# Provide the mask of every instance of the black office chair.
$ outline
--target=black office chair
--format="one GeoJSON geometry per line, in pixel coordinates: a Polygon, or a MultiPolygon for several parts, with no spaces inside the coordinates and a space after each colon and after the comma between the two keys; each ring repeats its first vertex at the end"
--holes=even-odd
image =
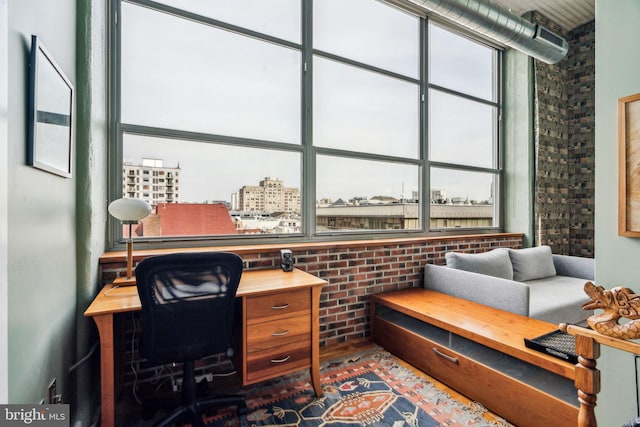
{"type": "Polygon", "coordinates": [[[246,409],[244,398],[238,395],[197,398],[194,365],[194,361],[209,355],[227,352],[231,349],[234,341],[233,332],[235,297],[242,272],[242,260],[236,254],[220,252],[170,254],[146,258],[138,264],[135,273],[137,286],[142,306],[141,317],[142,321],[141,354],[151,362],[161,364],[183,362],[182,403],[170,413],[157,426],[169,426],[186,418],[194,426],[203,426],[202,416],[205,409],[215,406],[237,406],[239,413],[244,413],[246,409]]]}

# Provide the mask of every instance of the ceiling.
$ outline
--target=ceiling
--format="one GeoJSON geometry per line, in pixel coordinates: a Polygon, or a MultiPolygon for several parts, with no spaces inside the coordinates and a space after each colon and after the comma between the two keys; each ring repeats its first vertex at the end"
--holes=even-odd
{"type": "Polygon", "coordinates": [[[519,16],[528,11],[535,10],[563,27],[564,31],[570,31],[578,26],[594,19],[595,15],[595,0],[491,0],[491,2],[504,8],[519,16]]]}

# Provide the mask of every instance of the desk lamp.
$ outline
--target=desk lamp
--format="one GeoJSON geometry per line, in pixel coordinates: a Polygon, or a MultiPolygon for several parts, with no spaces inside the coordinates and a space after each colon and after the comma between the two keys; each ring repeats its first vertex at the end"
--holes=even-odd
{"type": "Polygon", "coordinates": [[[132,284],[136,282],[132,280],[133,247],[132,225],[137,223],[144,218],[148,216],[151,211],[151,206],[145,201],[141,199],[125,198],[120,198],[110,203],[108,210],[111,215],[122,222],[122,224],[129,226],[129,230],[127,242],[127,275],[126,279],[115,280],[114,283],[119,284],[132,284]]]}

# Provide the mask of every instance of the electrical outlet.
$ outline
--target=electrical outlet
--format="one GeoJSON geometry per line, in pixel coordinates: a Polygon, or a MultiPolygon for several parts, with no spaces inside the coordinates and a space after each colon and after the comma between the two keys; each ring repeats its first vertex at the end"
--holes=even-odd
{"type": "Polygon", "coordinates": [[[201,375],[197,377],[196,378],[196,383],[199,383],[204,378],[206,378],[207,382],[212,382],[214,378],[212,373],[206,373],[208,374],[201,375]]]}
{"type": "MultiPolygon", "coordinates": [[[[212,382],[214,377],[212,373],[208,373],[206,374],[202,374],[195,377],[196,384],[200,382],[204,379],[206,378],[207,382],[212,382]]],[[[182,378],[177,378],[172,380],[172,391],[177,392],[181,391],[182,385],[182,378]]]]}
{"type": "Polygon", "coordinates": [[[55,377],[51,382],[48,387],[48,396],[47,403],[51,404],[55,403],[56,398],[57,394],[57,381],[55,377]]]}

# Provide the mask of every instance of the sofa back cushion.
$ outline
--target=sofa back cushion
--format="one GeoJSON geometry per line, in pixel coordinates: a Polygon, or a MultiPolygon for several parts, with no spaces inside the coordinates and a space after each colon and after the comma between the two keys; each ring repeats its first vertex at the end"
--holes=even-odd
{"type": "Polygon", "coordinates": [[[449,252],[445,254],[445,258],[447,267],[488,275],[511,280],[513,279],[513,269],[508,250],[505,248],[498,248],[487,252],[475,254],[470,254],[454,252],[449,252]]]}
{"type": "Polygon", "coordinates": [[[543,246],[521,249],[509,249],[508,252],[511,262],[513,270],[513,280],[518,281],[524,281],[541,279],[557,275],[553,260],[552,252],[550,246],[543,246]]]}

